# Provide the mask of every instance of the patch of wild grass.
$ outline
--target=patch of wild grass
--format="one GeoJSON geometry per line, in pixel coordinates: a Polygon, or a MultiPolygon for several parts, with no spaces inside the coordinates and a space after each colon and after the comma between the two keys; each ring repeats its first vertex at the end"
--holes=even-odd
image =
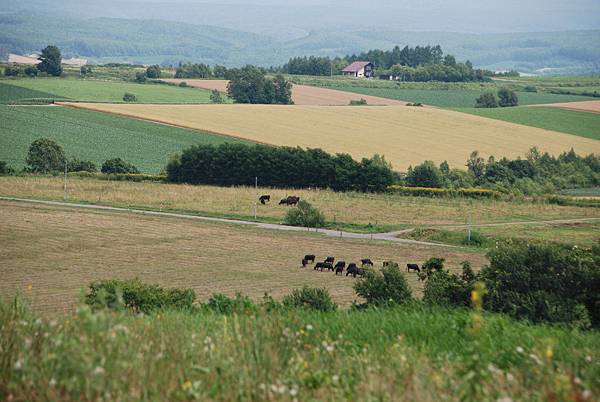
{"type": "Polygon", "coordinates": [[[49,320],[34,316],[18,302],[2,301],[0,307],[0,397],[7,400],[240,400],[358,400],[460,400],[495,401],[505,397],[515,400],[593,400],[600,395],[600,338],[596,332],[583,332],[563,328],[529,325],[502,317],[461,310],[427,309],[418,305],[391,309],[321,313],[305,310],[287,309],[267,312],[260,309],[241,315],[219,315],[208,311],[188,312],[165,311],[143,316],[126,312],[92,311],[84,306],[68,316],[49,320]]]}

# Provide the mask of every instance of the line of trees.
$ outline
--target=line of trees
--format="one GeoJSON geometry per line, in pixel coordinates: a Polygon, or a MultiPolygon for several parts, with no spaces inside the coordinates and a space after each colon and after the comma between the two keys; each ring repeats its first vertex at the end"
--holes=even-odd
{"type": "Polygon", "coordinates": [[[355,161],[349,154],[340,154],[332,155],[319,149],[308,149],[285,147],[274,147],[262,145],[224,144],[219,146],[209,145],[198,145],[184,150],[182,154],[171,159],[166,168],[168,181],[178,183],[222,185],[226,186],[239,185],[254,185],[255,177],[259,177],[259,181],[262,186],[286,188],[305,188],[309,187],[328,188],[338,191],[382,192],[394,182],[394,175],[390,166],[383,157],[376,155],[372,158],[355,161]]]}
{"type": "Polygon", "coordinates": [[[227,86],[228,95],[238,103],[263,104],[292,104],[292,84],[286,80],[281,74],[272,79],[266,77],[264,70],[250,65],[234,71],[227,86]]]}
{"type": "Polygon", "coordinates": [[[236,69],[229,69],[220,65],[211,66],[203,63],[186,63],[184,64],[179,64],[176,70],[175,77],[179,79],[181,78],[202,79],[213,78],[230,79],[235,72],[236,69]]]}

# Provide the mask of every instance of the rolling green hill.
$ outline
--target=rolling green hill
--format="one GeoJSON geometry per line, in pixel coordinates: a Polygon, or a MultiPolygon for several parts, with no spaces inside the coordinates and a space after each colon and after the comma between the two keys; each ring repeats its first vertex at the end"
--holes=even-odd
{"type": "Polygon", "coordinates": [[[32,79],[21,79],[0,81],[0,101],[5,98],[18,97],[45,97],[60,98],[78,101],[99,102],[123,102],[122,98],[126,92],[134,94],[137,98],[137,103],[210,103],[210,91],[196,88],[184,88],[176,86],[149,83],[143,84],[119,81],[107,81],[76,79],[50,78],[34,78],[32,79]],[[29,96],[36,94],[24,92],[20,93],[15,87],[41,92],[40,96],[29,96]],[[49,96],[41,96],[44,94],[53,94],[49,96]]]}
{"type": "Polygon", "coordinates": [[[219,144],[225,142],[240,142],[231,138],[158,124],[107,114],[63,107],[43,106],[0,106],[0,147],[0,160],[6,161],[17,170],[24,166],[28,148],[32,141],[41,137],[53,139],[63,146],[68,157],[94,161],[99,166],[108,158],[120,157],[136,165],[141,171],[149,173],[158,173],[166,164],[170,156],[189,146],[197,144],[219,144]]]}

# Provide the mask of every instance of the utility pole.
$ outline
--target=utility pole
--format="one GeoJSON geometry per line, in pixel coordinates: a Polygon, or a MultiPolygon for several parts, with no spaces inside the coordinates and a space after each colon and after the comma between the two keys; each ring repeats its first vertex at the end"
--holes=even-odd
{"type": "Polygon", "coordinates": [[[254,219],[256,222],[257,218],[257,200],[259,196],[258,194],[257,185],[257,176],[255,176],[255,189],[256,195],[254,203],[254,219]]]}
{"type": "Polygon", "coordinates": [[[333,79],[333,60],[330,60],[330,69],[331,79],[333,79]]]}
{"type": "Polygon", "coordinates": [[[68,163],[66,159],[65,160],[64,178],[64,198],[63,196],[65,203],[67,200],[67,167],[68,163]]]}

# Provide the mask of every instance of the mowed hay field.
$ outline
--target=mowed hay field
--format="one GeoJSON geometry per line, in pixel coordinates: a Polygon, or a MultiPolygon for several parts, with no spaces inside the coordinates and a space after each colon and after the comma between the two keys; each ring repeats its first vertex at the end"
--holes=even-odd
{"type": "MultiPolygon", "coordinates": [[[[369,256],[378,265],[391,258],[401,264],[424,261],[433,256],[446,258],[449,268],[458,270],[461,261],[468,260],[478,269],[486,263],[485,257],[456,248],[399,245],[395,243],[331,238],[309,232],[286,232],[171,218],[155,217],[0,201],[2,280],[0,284],[0,297],[10,297],[19,292],[29,299],[34,309],[48,313],[61,312],[77,303],[82,290],[92,281],[109,278],[137,278],[167,286],[193,287],[202,301],[214,293],[221,292],[232,296],[238,291],[259,300],[266,291],[278,298],[303,285],[326,287],[337,302],[347,305],[356,299],[352,286],[356,279],[325,272],[315,272],[312,268],[300,269],[300,258],[307,253],[313,253],[322,258],[328,254],[350,262],[369,256]]],[[[415,274],[409,274],[408,281],[418,293],[421,288],[415,274]]]]}
{"type": "Polygon", "coordinates": [[[485,157],[490,156],[515,158],[524,155],[533,146],[555,155],[573,148],[576,152],[584,154],[600,152],[600,142],[591,139],[440,109],[399,106],[362,107],[338,106],[225,105],[151,105],[78,103],[66,105],[151,120],[179,126],[212,132],[279,146],[297,146],[323,149],[329,152],[343,152],[351,154],[355,158],[370,157],[376,154],[383,154],[396,170],[403,170],[427,160],[432,160],[437,163],[447,160],[451,166],[461,168],[472,151],[477,150],[485,157]]]}
{"type": "Polygon", "coordinates": [[[535,106],[553,107],[581,111],[589,112],[600,113],[600,100],[592,100],[594,101],[589,101],[566,103],[559,103],[540,105],[535,106]]]}
{"type": "MultiPolygon", "coordinates": [[[[342,106],[347,105],[353,100],[365,99],[369,105],[405,105],[406,102],[399,100],[369,95],[362,95],[346,91],[305,85],[294,84],[292,88],[292,99],[295,105],[313,105],[330,106],[335,105],[342,106]]],[[[228,81],[224,80],[179,79],[163,79],[163,81],[177,83],[185,82],[192,87],[226,92],[228,81]]]]}
{"type": "MultiPolygon", "coordinates": [[[[465,224],[469,218],[475,224],[584,218],[600,218],[600,211],[596,208],[587,208],[515,201],[477,200],[456,198],[438,199],[387,194],[342,193],[325,190],[289,190],[264,188],[236,187],[199,186],[156,183],[139,183],[71,177],[68,182],[69,200],[104,205],[168,210],[249,219],[253,219],[253,210],[258,194],[271,194],[272,200],[268,205],[257,204],[257,215],[259,219],[270,218],[281,223],[289,207],[277,205],[279,199],[294,193],[322,210],[328,221],[367,225],[371,224],[385,230],[415,225],[432,226],[465,224]]],[[[63,181],[62,177],[38,176],[12,177],[0,177],[0,195],[18,198],[31,198],[63,201],[63,181]]]]}

